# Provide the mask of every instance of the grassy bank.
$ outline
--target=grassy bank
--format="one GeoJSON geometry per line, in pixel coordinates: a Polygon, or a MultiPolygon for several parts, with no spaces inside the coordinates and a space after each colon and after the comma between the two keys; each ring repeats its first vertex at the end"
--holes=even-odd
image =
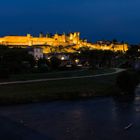
{"type": "Polygon", "coordinates": [[[116,87],[115,83],[117,74],[115,75],[105,76],[89,78],[65,80],[56,81],[42,82],[35,83],[21,84],[6,85],[0,86],[0,104],[27,103],[33,102],[46,101],[62,99],[72,99],[87,98],[91,97],[100,96],[114,95],[120,92],[118,88],[116,87]]]}
{"type": "Polygon", "coordinates": [[[12,75],[8,78],[10,79],[2,80],[0,80],[0,82],[14,81],[29,80],[43,79],[50,78],[56,78],[67,77],[82,76],[90,75],[99,74],[113,72],[116,70],[112,69],[100,69],[96,70],[82,69],[83,70],[79,70],[63,71],[57,71],[45,73],[39,73],[23,74],[12,75]]]}

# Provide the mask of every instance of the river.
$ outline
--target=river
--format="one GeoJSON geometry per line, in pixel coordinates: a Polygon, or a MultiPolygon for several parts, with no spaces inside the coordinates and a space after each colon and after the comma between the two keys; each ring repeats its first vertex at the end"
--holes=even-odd
{"type": "Polygon", "coordinates": [[[5,107],[0,107],[0,138],[3,140],[7,140],[11,139],[18,140],[62,140],[119,140],[140,140],[140,89],[137,89],[136,94],[129,96],[124,96],[112,98],[113,97],[99,98],[89,100],[69,101],[59,101],[47,103],[41,103],[24,105],[5,107]]]}

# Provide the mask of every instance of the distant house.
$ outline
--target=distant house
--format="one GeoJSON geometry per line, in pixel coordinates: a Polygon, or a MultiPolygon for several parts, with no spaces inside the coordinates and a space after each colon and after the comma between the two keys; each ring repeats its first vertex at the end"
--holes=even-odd
{"type": "Polygon", "coordinates": [[[44,57],[43,53],[43,49],[40,47],[29,47],[28,49],[28,53],[34,56],[35,60],[38,60],[44,57]]]}

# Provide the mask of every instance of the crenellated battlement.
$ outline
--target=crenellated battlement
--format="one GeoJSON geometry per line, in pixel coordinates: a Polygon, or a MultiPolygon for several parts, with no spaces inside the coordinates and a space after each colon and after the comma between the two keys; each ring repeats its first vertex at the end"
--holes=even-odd
{"type": "Polygon", "coordinates": [[[88,43],[86,39],[86,41],[80,39],[80,33],[78,32],[74,32],[76,33],[71,33],[66,35],[65,33],[61,34],[57,34],[57,33],[53,35],[54,36],[40,34],[39,37],[34,37],[28,33],[27,36],[7,36],[0,38],[0,45],[13,46],[11,47],[18,46],[22,47],[33,46],[38,46],[43,47],[44,51],[44,53],[48,53],[52,51],[52,48],[50,47],[56,48],[56,52],[57,50],[62,51],[59,48],[59,46],[63,47],[63,49],[67,52],[74,52],[82,47],[86,47],[90,49],[107,50],[118,51],[122,51],[124,52],[128,50],[128,45],[124,43],[111,43],[108,45],[109,44],[92,43],[88,43]],[[70,46],[72,47],[67,47],[70,46]]]}

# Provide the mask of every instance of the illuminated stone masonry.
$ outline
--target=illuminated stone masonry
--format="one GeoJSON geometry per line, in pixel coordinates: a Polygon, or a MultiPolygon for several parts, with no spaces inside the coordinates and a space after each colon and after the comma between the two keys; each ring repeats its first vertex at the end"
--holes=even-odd
{"type": "Polygon", "coordinates": [[[128,50],[128,44],[124,43],[114,43],[110,42],[109,44],[107,43],[99,42],[101,43],[88,43],[87,40],[81,40],[80,37],[80,33],[78,32],[74,32],[76,33],[71,33],[67,35],[65,34],[60,34],[62,35],[56,34],[52,36],[47,34],[46,36],[45,36],[41,34],[40,35],[39,37],[34,37],[29,34],[26,35],[28,36],[7,36],[0,38],[0,45],[10,46],[11,47],[15,47],[19,46],[25,48],[29,46],[38,46],[42,48],[44,53],[59,52],[63,52],[72,53],[78,51],[80,48],[85,47],[89,48],[91,50],[95,49],[100,50],[105,50],[120,51],[124,52],[128,50]]]}

